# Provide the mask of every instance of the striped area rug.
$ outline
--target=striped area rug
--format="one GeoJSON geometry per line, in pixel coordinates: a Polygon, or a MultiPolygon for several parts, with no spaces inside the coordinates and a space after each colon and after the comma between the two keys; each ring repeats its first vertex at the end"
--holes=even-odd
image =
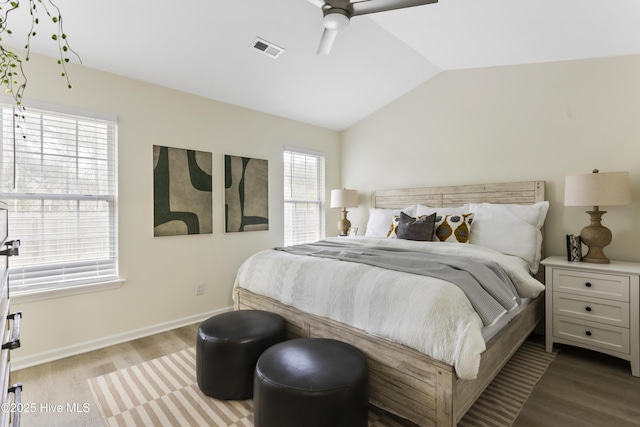
{"type": "Polygon", "coordinates": [[[511,426],[517,417],[533,389],[555,357],[556,353],[546,353],[544,343],[525,341],[522,345],[498,374],[458,424],[459,427],[498,427],[511,426]]]}
{"type": "MultiPolygon", "coordinates": [[[[107,426],[119,427],[142,426],[253,426],[253,400],[237,401],[221,401],[207,397],[197,387],[195,373],[195,348],[191,348],[89,380],[89,385],[107,426]]],[[[459,426],[511,426],[533,388],[555,356],[545,352],[543,345],[526,342],[519,350],[469,411],[459,426]]],[[[369,427],[399,427],[405,424],[379,410],[369,410],[369,427]]]]}

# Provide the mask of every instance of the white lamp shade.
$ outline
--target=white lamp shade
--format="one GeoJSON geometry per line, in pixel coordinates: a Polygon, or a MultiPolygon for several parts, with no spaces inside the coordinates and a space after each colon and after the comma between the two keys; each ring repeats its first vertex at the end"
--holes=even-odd
{"type": "Polygon", "coordinates": [[[591,174],[573,175],[565,177],[565,185],[564,206],[596,206],[623,205],[631,203],[631,196],[629,174],[628,172],[617,172],[599,173],[595,172],[591,174]]]}
{"type": "Polygon", "coordinates": [[[331,197],[330,208],[341,208],[358,207],[358,194],[357,190],[345,189],[335,189],[331,191],[331,197]]]}

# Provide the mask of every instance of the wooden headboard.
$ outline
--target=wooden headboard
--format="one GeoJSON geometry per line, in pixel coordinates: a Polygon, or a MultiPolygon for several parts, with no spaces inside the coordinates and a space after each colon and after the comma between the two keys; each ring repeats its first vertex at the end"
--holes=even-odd
{"type": "Polygon", "coordinates": [[[545,181],[526,181],[523,182],[463,185],[453,186],[427,187],[391,190],[380,190],[372,192],[371,207],[378,208],[400,209],[417,203],[431,207],[457,207],[467,203],[480,203],[484,202],[510,204],[533,204],[545,200],[545,181]]]}

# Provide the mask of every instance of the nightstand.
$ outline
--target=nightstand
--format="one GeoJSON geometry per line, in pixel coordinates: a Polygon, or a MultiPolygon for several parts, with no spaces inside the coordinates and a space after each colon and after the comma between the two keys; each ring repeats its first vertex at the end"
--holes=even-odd
{"type": "Polygon", "coordinates": [[[554,343],[563,343],[604,353],[630,361],[632,376],[640,377],[640,322],[639,318],[640,304],[639,288],[640,272],[640,263],[613,261],[609,264],[599,264],[580,262],[569,262],[563,257],[554,256],[547,258],[541,262],[545,267],[545,320],[546,350],[551,353],[554,343]]]}

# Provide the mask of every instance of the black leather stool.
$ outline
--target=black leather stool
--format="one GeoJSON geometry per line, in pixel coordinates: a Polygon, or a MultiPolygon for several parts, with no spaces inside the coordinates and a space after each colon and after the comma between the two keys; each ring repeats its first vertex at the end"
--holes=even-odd
{"type": "Polygon", "coordinates": [[[254,310],[239,310],[214,316],[206,320],[199,326],[196,347],[196,363],[197,383],[202,392],[208,396],[224,400],[242,400],[251,398],[253,394],[253,381],[255,366],[260,355],[269,347],[285,340],[285,330],[283,318],[274,313],[254,310]]]}
{"type": "Polygon", "coordinates": [[[276,345],[265,351],[259,359],[256,368],[254,390],[254,427],[368,427],[368,368],[366,359],[360,350],[344,342],[328,339],[305,338],[287,341],[276,345]]]}

